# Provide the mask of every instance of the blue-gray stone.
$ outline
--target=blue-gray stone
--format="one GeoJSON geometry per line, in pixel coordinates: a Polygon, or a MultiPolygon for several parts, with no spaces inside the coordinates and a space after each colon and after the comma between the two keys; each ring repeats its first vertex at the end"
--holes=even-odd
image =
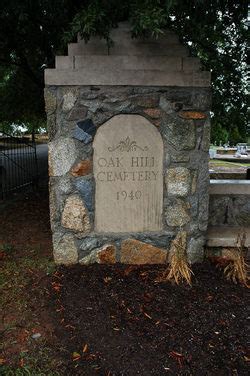
{"type": "Polygon", "coordinates": [[[84,143],[85,144],[87,144],[91,142],[92,140],[92,136],[85,132],[80,128],[77,125],[73,132],[73,137],[78,140],[84,143]]]}
{"type": "Polygon", "coordinates": [[[86,206],[89,211],[93,211],[93,183],[89,180],[84,179],[86,178],[79,178],[75,179],[75,185],[86,206]]]}
{"type": "Polygon", "coordinates": [[[77,126],[82,130],[93,137],[95,137],[94,136],[96,132],[96,127],[91,119],[87,119],[82,121],[77,122],[77,126]]]}
{"type": "Polygon", "coordinates": [[[91,251],[96,248],[100,247],[102,244],[102,243],[101,239],[95,238],[90,238],[86,237],[82,242],[80,246],[80,250],[85,251],[91,251]]]}

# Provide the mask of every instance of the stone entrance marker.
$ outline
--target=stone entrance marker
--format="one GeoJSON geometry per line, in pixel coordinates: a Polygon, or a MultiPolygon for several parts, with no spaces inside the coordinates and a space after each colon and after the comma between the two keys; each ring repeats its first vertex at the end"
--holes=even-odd
{"type": "Polygon", "coordinates": [[[110,32],[114,44],[109,51],[103,39],[93,38],[87,44],[79,38],[78,42],[69,44],[67,56],[56,56],[56,68],[45,70],[45,99],[48,118],[49,142],[50,210],[55,262],[59,264],[70,264],[78,262],[85,265],[92,263],[158,264],[167,262],[170,242],[181,229],[187,233],[187,252],[190,262],[203,261],[203,249],[208,220],[208,196],[209,174],[208,168],[210,136],[210,73],[200,69],[199,59],[190,56],[188,49],[180,44],[178,36],[167,29],[159,39],[131,39],[131,25],[123,23],[110,32]]]}
{"type": "Polygon", "coordinates": [[[114,117],[104,124],[98,131],[95,137],[93,145],[94,151],[93,164],[96,187],[95,204],[95,230],[99,232],[130,232],[157,231],[162,229],[163,185],[163,144],[161,136],[158,130],[148,120],[141,116],[137,115],[119,115],[114,117]]]}

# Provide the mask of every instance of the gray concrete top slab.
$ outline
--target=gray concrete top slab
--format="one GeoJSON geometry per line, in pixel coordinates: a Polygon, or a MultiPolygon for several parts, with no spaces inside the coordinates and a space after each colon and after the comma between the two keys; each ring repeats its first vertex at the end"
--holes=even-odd
{"type": "Polygon", "coordinates": [[[233,180],[229,179],[227,180],[210,180],[209,194],[216,195],[214,194],[221,195],[226,195],[230,194],[241,195],[250,195],[250,181],[248,180],[233,180]]]}
{"type": "MultiPolygon", "coordinates": [[[[234,247],[236,246],[237,236],[243,228],[236,226],[212,226],[208,228],[206,239],[207,239],[207,246],[210,247],[234,247]]],[[[248,228],[244,228],[244,229],[246,233],[246,241],[245,245],[246,247],[250,247],[250,227],[246,227],[248,228]]]]}
{"type": "Polygon", "coordinates": [[[68,56],[60,56],[56,57],[56,69],[45,69],[45,85],[96,85],[100,86],[105,85],[116,86],[120,85],[143,86],[172,86],[195,87],[210,87],[210,72],[204,71],[200,71],[200,62],[198,58],[189,57],[189,52],[187,48],[180,43],[177,35],[171,31],[166,31],[164,35],[156,39],[131,38],[131,28],[128,23],[118,25],[120,27],[111,31],[111,37],[114,41],[114,45],[108,49],[106,41],[97,37],[92,38],[87,44],[78,37],[78,42],[69,44],[68,49],[68,56]]]}

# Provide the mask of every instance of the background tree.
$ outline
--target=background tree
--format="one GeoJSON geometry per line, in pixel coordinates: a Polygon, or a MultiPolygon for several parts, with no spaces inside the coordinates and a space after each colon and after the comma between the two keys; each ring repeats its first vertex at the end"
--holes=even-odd
{"type": "Polygon", "coordinates": [[[16,0],[2,0],[0,7],[0,103],[2,110],[0,121],[31,121],[35,124],[39,120],[44,119],[43,88],[43,66],[53,66],[55,54],[65,49],[67,42],[72,41],[79,32],[86,41],[94,34],[106,39],[108,45],[112,46],[109,31],[121,21],[131,20],[131,36],[158,37],[166,27],[176,31],[183,43],[189,46],[191,55],[199,55],[205,69],[212,72],[213,111],[212,124],[212,141],[223,135],[222,141],[227,141],[227,136],[232,143],[246,140],[247,112],[245,80],[246,74],[246,65],[244,61],[246,52],[246,35],[247,31],[245,23],[247,12],[247,1],[213,0],[129,0],[90,0],[86,1],[68,0],[24,0],[20,2],[16,0]]]}
{"type": "Polygon", "coordinates": [[[69,23],[79,8],[79,2],[67,0],[1,0],[0,5],[0,119],[0,123],[4,124],[5,130],[11,122],[20,123],[24,123],[29,125],[31,129],[35,129],[45,123],[44,102],[43,98],[44,78],[44,68],[47,66],[53,66],[55,54],[59,51],[63,51],[62,37],[69,23]]]}

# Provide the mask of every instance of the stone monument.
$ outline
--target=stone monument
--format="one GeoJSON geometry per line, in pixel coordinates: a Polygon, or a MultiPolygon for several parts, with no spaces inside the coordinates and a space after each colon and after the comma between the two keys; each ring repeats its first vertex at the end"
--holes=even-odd
{"type": "Polygon", "coordinates": [[[55,261],[60,264],[115,263],[142,264],[166,263],[168,259],[168,246],[181,227],[188,233],[188,257],[191,262],[202,261],[203,257],[204,236],[208,220],[208,191],[209,177],[208,168],[210,136],[210,73],[200,70],[199,58],[189,57],[187,48],[181,45],[177,36],[168,30],[159,40],[131,39],[129,24],[122,24],[110,33],[115,45],[108,51],[104,40],[94,38],[87,44],[80,40],[68,46],[68,56],[56,56],[56,69],[46,69],[45,74],[45,98],[48,121],[49,141],[50,209],[55,261]]]}

